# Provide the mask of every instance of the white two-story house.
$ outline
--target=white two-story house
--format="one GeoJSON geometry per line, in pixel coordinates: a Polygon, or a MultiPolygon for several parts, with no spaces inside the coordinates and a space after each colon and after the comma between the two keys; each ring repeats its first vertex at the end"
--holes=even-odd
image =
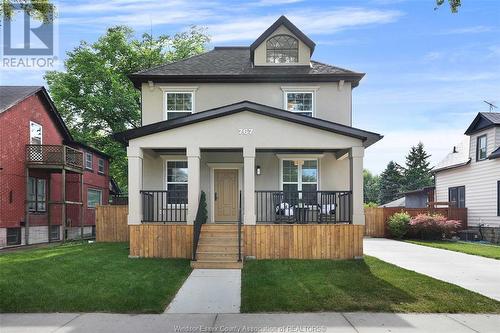
{"type": "Polygon", "coordinates": [[[460,144],[454,147],[450,153],[435,167],[436,201],[443,202],[453,202],[457,207],[468,208],[468,225],[476,229],[481,224],[485,226],[484,237],[491,241],[500,242],[500,117],[500,113],[488,112],[481,112],[475,118],[465,133],[466,139],[460,144]]]}
{"type": "Polygon", "coordinates": [[[261,258],[350,258],[362,255],[363,212],[363,158],[365,149],[382,138],[379,134],[352,127],[352,90],[358,85],[364,74],[311,60],[316,44],[286,18],[282,16],[248,47],[217,47],[206,53],[132,74],[130,78],[142,94],[142,127],[117,134],[116,138],[127,145],[129,165],[129,216],[132,256],[193,257],[198,267],[216,267],[220,261],[234,261],[246,256],[261,258]],[[201,191],[206,195],[208,222],[200,232],[195,223],[201,191]]]}

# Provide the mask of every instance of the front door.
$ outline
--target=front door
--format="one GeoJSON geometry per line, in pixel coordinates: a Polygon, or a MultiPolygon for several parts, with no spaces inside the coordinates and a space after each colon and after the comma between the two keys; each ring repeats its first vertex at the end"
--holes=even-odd
{"type": "Polygon", "coordinates": [[[215,222],[236,222],[238,218],[238,169],[214,169],[214,198],[215,222]]]}

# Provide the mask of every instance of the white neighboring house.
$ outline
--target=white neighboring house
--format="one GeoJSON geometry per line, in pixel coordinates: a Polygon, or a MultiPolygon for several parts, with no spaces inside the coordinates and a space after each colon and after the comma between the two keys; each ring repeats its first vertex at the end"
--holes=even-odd
{"type": "Polygon", "coordinates": [[[453,149],[434,169],[436,189],[436,201],[444,201],[455,202],[458,207],[468,207],[468,224],[472,227],[478,227],[480,223],[492,228],[488,233],[488,238],[496,242],[500,242],[500,117],[500,113],[482,112],[477,115],[465,133],[466,137],[464,141],[453,149]]]}

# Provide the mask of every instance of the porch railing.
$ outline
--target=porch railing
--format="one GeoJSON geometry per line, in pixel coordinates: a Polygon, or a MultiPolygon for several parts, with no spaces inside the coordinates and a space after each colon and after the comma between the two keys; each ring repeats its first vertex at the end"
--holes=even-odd
{"type": "Polygon", "coordinates": [[[290,192],[286,191],[255,191],[256,219],[256,223],[295,223],[299,224],[318,223],[352,223],[352,191],[294,191],[290,192]]]}
{"type": "Polygon", "coordinates": [[[242,244],[242,240],[241,236],[242,228],[242,194],[240,190],[239,192],[238,205],[238,225],[237,229],[238,235],[238,261],[241,262],[242,260],[242,248],[241,250],[242,244]]]}
{"type": "Polygon", "coordinates": [[[187,221],[187,191],[183,191],[177,190],[173,191],[161,190],[141,190],[143,217],[142,222],[174,223],[185,222],[187,221]]]}
{"type": "Polygon", "coordinates": [[[68,146],[62,145],[38,145],[28,144],[26,147],[26,163],[33,165],[50,165],[67,166],[83,170],[83,152],[68,146]]]}

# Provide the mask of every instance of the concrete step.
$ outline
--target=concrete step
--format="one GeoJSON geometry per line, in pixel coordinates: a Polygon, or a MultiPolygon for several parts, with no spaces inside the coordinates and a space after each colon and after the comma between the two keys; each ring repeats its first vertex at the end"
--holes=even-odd
{"type": "Polygon", "coordinates": [[[243,268],[243,262],[231,261],[216,261],[202,260],[198,260],[196,261],[191,261],[191,267],[193,268],[206,269],[239,269],[243,268]]]}

